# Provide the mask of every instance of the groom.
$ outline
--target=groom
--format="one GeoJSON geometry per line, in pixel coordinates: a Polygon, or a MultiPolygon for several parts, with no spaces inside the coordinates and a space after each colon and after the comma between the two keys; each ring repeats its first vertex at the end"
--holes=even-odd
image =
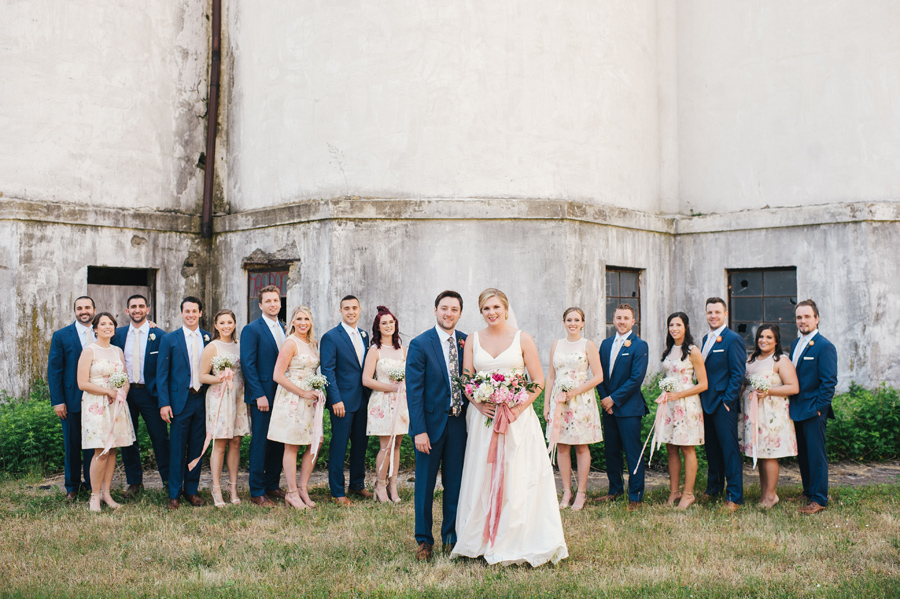
{"type": "Polygon", "coordinates": [[[437,325],[412,340],[409,346],[406,364],[406,393],[410,420],[409,433],[414,439],[416,460],[415,485],[415,537],[418,544],[416,555],[417,560],[429,560],[432,556],[434,541],[432,533],[432,508],[437,475],[440,467],[443,487],[443,519],[441,534],[444,552],[449,554],[457,539],[455,527],[467,436],[465,418],[467,400],[450,377],[462,374],[462,355],[466,334],[454,330],[463,309],[463,299],[457,292],[448,290],[439,294],[434,302],[437,325]]]}

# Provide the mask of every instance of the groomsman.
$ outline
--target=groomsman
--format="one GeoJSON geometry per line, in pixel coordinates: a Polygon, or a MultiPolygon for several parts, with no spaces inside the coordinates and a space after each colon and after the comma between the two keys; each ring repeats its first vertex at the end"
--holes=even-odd
{"type": "Polygon", "coordinates": [[[187,296],[181,302],[182,327],[164,336],[159,346],[156,384],[161,419],[170,424],[170,456],[168,474],[169,510],[179,509],[179,499],[182,494],[187,502],[196,507],[206,504],[198,495],[198,490],[202,460],[191,470],[187,471],[187,464],[201,453],[206,433],[205,395],[207,386],[200,383],[200,361],[203,348],[210,339],[209,334],[198,326],[202,313],[202,303],[197,297],[187,296]]]}
{"type": "Polygon", "coordinates": [[[54,332],[52,336],[48,361],[48,381],[50,397],[55,413],[61,420],[65,453],[65,485],[67,492],[66,499],[74,502],[80,489],[90,490],[90,465],[92,457],[95,453],[93,449],[83,450],[81,432],[81,401],[83,393],[79,389],[77,383],[77,365],[83,348],[96,341],[91,325],[96,308],[91,297],[83,296],[74,301],[75,322],[54,332]]]}
{"type": "Polygon", "coordinates": [[[251,495],[251,502],[259,506],[270,508],[275,506],[274,498],[284,499],[286,493],[279,487],[284,451],[284,444],[267,440],[276,387],[273,377],[278,354],[285,339],[285,324],[277,319],[281,308],[281,290],[273,284],[262,288],[259,294],[259,305],[262,315],[241,330],[240,359],[245,388],[244,395],[251,421],[251,437],[249,461],[249,484],[251,495]]]}
{"type": "MultiPolygon", "coordinates": [[[[147,299],[139,294],[128,297],[126,311],[131,321],[129,325],[118,328],[112,343],[123,350],[130,385],[127,400],[135,434],[138,430],[139,416],[143,416],[153,447],[162,484],[167,485],[170,455],[168,430],[160,415],[156,386],[156,376],[159,347],[166,331],[152,325],[148,320],[149,309],[147,299]]],[[[128,498],[135,497],[143,488],[143,471],[141,462],[139,441],[135,440],[132,446],[122,448],[122,458],[128,486],[124,494],[128,498]]]]}
{"type": "Polygon", "coordinates": [[[321,359],[321,372],[329,382],[326,395],[327,405],[330,411],[332,436],[329,451],[329,484],[333,502],[347,506],[352,504],[345,494],[344,464],[348,443],[350,443],[349,493],[365,498],[371,498],[373,494],[365,489],[365,454],[368,440],[366,434],[366,411],[370,391],[361,382],[362,369],[368,347],[367,334],[356,327],[360,314],[360,304],[355,296],[347,295],[340,302],[341,323],[323,335],[320,345],[321,359]]]}
{"type": "Polygon", "coordinates": [[[724,486],[726,491],[725,509],[730,512],[738,510],[743,502],[742,461],[737,432],[740,406],[740,391],[745,377],[747,354],[743,338],[726,326],[728,314],[726,301],[716,296],[706,300],[706,316],[710,331],[702,339],[702,350],[708,378],[708,389],[700,393],[701,403],[705,414],[704,421],[705,445],[708,464],[706,499],[721,494],[724,486]]]}
{"type": "Polygon", "coordinates": [[[624,449],[628,470],[628,509],[632,511],[640,508],[645,487],[645,476],[643,460],[639,461],[642,448],[640,435],[642,417],[649,412],[640,389],[648,368],[648,344],[632,332],[635,320],[634,308],[627,304],[620,304],[614,313],[615,335],[606,339],[601,343],[600,352],[603,380],[597,387],[601,400],[606,466],[609,485],[607,495],[598,498],[598,502],[608,502],[616,500],[624,494],[622,453],[624,449]]]}
{"type": "Polygon", "coordinates": [[[798,510],[802,513],[811,515],[826,510],[828,496],[828,466],[826,450],[826,423],[828,418],[834,418],[832,402],[837,382],[837,353],[834,345],[818,332],[819,312],[814,300],[808,299],[798,303],[795,309],[796,323],[801,336],[792,342],[791,357],[796,369],[800,387],[799,393],[789,399],[789,413],[795,424],[798,447],[798,459],[804,496],[809,502],[798,510]]]}
{"type": "Polygon", "coordinates": [[[449,554],[457,539],[455,526],[467,437],[465,414],[468,401],[451,377],[461,375],[463,347],[467,335],[454,329],[462,313],[463,299],[456,291],[443,291],[435,300],[436,327],[426,331],[410,342],[406,364],[406,389],[410,420],[409,433],[414,440],[416,461],[415,492],[415,537],[418,544],[416,555],[417,560],[431,559],[434,542],[432,509],[437,475],[440,469],[443,489],[443,519],[441,534],[444,552],[449,554]]]}

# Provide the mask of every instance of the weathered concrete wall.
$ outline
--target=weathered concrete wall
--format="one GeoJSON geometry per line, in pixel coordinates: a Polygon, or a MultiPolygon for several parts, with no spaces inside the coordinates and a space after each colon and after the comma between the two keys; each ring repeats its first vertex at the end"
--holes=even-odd
{"type": "Polygon", "coordinates": [[[363,309],[362,326],[370,329],[377,304],[387,305],[398,317],[404,334],[414,336],[434,325],[433,300],[439,292],[450,287],[464,295],[465,307],[459,329],[469,332],[484,327],[477,308],[477,296],[485,287],[498,287],[509,295],[520,327],[534,335],[546,366],[551,342],[565,334],[560,321],[564,308],[577,303],[588,315],[587,336],[599,342],[605,331],[605,265],[645,268],[643,305],[646,337],[655,346],[661,345],[665,327],[657,326],[664,315],[670,272],[671,234],[575,220],[574,213],[563,219],[552,203],[524,215],[504,209],[508,202],[480,204],[476,213],[498,217],[454,218],[443,201],[423,203],[416,221],[403,217],[406,202],[356,202],[343,202],[345,210],[356,206],[356,219],[311,220],[307,215],[279,226],[266,226],[265,213],[256,224],[247,214],[225,218],[222,223],[246,227],[218,236],[215,245],[215,261],[221,265],[218,290],[210,309],[232,308],[243,323],[247,316],[247,274],[240,268],[243,261],[265,254],[278,259],[299,261],[292,271],[287,310],[303,303],[312,308],[318,336],[339,322],[338,307],[340,298],[349,293],[359,296],[363,309]]]}
{"type": "MultiPolygon", "coordinates": [[[[727,269],[796,266],[798,299],[814,298],[821,312],[820,331],[837,346],[839,361],[839,389],[846,389],[852,380],[871,387],[885,381],[896,386],[900,381],[900,363],[897,358],[900,346],[896,336],[900,295],[895,274],[896,241],[900,228],[897,222],[873,222],[864,220],[829,224],[802,224],[802,219],[795,219],[795,226],[788,226],[779,211],[772,211],[768,226],[742,228],[737,230],[721,230],[713,219],[708,227],[694,218],[694,232],[678,235],[675,240],[674,279],[680,283],[673,290],[677,306],[691,317],[695,339],[707,331],[703,305],[706,298],[714,295],[727,298],[727,269]]],[[[756,215],[757,220],[763,220],[765,215],[756,215]]]]}
{"type": "Polygon", "coordinates": [[[95,206],[146,207],[191,211],[199,208],[204,173],[195,166],[203,149],[208,43],[207,3],[192,0],[158,3],[89,3],[42,0],[22,2],[0,1],[3,26],[0,30],[0,77],[5,91],[0,96],[0,127],[5,141],[0,145],[0,190],[7,197],[77,203],[95,206]]]}
{"type": "Polygon", "coordinates": [[[707,213],[770,206],[814,205],[833,202],[895,200],[900,196],[900,112],[896,108],[896,98],[900,96],[900,4],[892,0],[872,0],[862,3],[849,0],[723,2],[719,0],[689,0],[677,2],[678,144],[681,212],[707,213]]]}
{"type": "Polygon", "coordinates": [[[237,1],[229,7],[229,62],[234,68],[228,115],[229,157],[227,198],[234,212],[310,199],[350,196],[397,198],[418,197],[509,197],[573,199],[651,211],[659,210],[659,145],[657,99],[656,1],[600,2],[577,0],[564,3],[512,0],[479,3],[433,3],[397,0],[372,4],[358,1],[298,3],[281,0],[263,5],[237,1]]]}
{"type": "MultiPolygon", "coordinates": [[[[209,272],[207,244],[192,234],[46,222],[0,221],[0,284],[12,292],[3,294],[0,306],[0,331],[4,340],[4,358],[0,363],[0,389],[15,394],[24,394],[33,379],[45,377],[51,332],[74,321],[73,300],[87,291],[87,266],[101,266],[157,269],[157,312],[154,316],[159,325],[168,330],[179,325],[179,300],[186,294],[205,296],[205,275],[209,272]]],[[[113,308],[97,304],[98,311],[113,308]]]]}

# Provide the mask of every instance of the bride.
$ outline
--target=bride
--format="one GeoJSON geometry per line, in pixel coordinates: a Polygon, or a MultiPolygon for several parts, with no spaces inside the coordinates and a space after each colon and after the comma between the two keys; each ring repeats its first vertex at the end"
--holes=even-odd
{"type": "Polygon", "coordinates": [[[549,561],[555,563],[568,556],[557,500],[555,480],[538,418],[531,405],[540,391],[544,378],[536,346],[531,336],[517,329],[509,322],[509,305],[506,294],[491,287],[479,295],[479,309],[488,326],[469,337],[464,349],[464,373],[493,371],[527,373],[537,386],[523,403],[511,408],[512,418],[506,434],[497,436],[497,464],[488,464],[494,428],[485,425],[485,417],[493,417],[496,405],[472,402],[466,416],[468,434],[457,514],[457,541],[450,556],[483,557],[490,564],[520,564],[527,561],[533,568],[549,561]],[[492,475],[495,468],[499,468],[501,485],[492,490],[492,475]]]}

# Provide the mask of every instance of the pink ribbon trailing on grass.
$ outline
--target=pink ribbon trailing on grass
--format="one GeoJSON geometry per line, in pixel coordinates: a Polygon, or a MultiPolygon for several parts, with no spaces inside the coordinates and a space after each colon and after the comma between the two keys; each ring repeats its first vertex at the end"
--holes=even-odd
{"type": "Polygon", "coordinates": [[[753,447],[752,451],[753,469],[757,468],[758,434],[759,430],[758,423],[759,397],[757,390],[755,389],[749,394],[750,404],[749,420],[753,428],[753,447]]]}
{"type": "Polygon", "coordinates": [[[118,439],[115,433],[116,423],[122,407],[126,405],[127,392],[123,386],[117,390],[116,398],[113,403],[113,410],[109,434],[108,434],[104,449],[100,456],[105,455],[109,452],[113,445],[118,439]]]}
{"type": "Polygon", "coordinates": [[[321,390],[315,390],[316,397],[315,404],[315,409],[312,433],[313,435],[313,442],[311,448],[311,456],[314,464],[319,450],[324,433],[323,422],[324,414],[325,396],[321,390]]]}
{"type": "Polygon", "coordinates": [[[508,404],[504,403],[498,405],[494,415],[492,436],[489,447],[487,463],[492,465],[488,516],[486,520],[483,536],[484,541],[493,545],[496,536],[502,508],[505,473],[505,437],[509,426],[514,420],[508,404]]]}
{"type": "Polygon", "coordinates": [[[548,450],[550,457],[551,464],[556,463],[556,452],[561,426],[560,422],[562,409],[562,403],[559,398],[565,398],[565,393],[561,392],[556,395],[552,401],[553,407],[553,412],[551,422],[551,431],[548,450]]]}
{"type": "Polygon", "coordinates": [[[390,448],[389,476],[393,476],[394,472],[394,446],[396,435],[396,426],[399,415],[406,405],[405,383],[401,382],[399,390],[395,394],[395,403],[393,411],[391,423],[390,448]]]}
{"type": "Polygon", "coordinates": [[[662,405],[668,401],[668,392],[663,392],[661,396],[657,400],[658,406],[654,422],[644,444],[633,474],[635,474],[640,466],[642,458],[648,442],[652,436],[651,451],[648,461],[648,466],[652,459],[653,453],[655,448],[662,444],[658,441],[658,434],[665,411],[662,405]]]}
{"type": "Polygon", "coordinates": [[[211,431],[207,426],[207,432],[203,447],[198,457],[188,464],[188,471],[193,470],[202,458],[214,437],[214,432],[219,422],[222,406],[228,391],[232,389],[234,372],[229,368],[225,368],[218,376],[220,381],[223,385],[224,389],[218,404],[215,417],[211,431]]]}

